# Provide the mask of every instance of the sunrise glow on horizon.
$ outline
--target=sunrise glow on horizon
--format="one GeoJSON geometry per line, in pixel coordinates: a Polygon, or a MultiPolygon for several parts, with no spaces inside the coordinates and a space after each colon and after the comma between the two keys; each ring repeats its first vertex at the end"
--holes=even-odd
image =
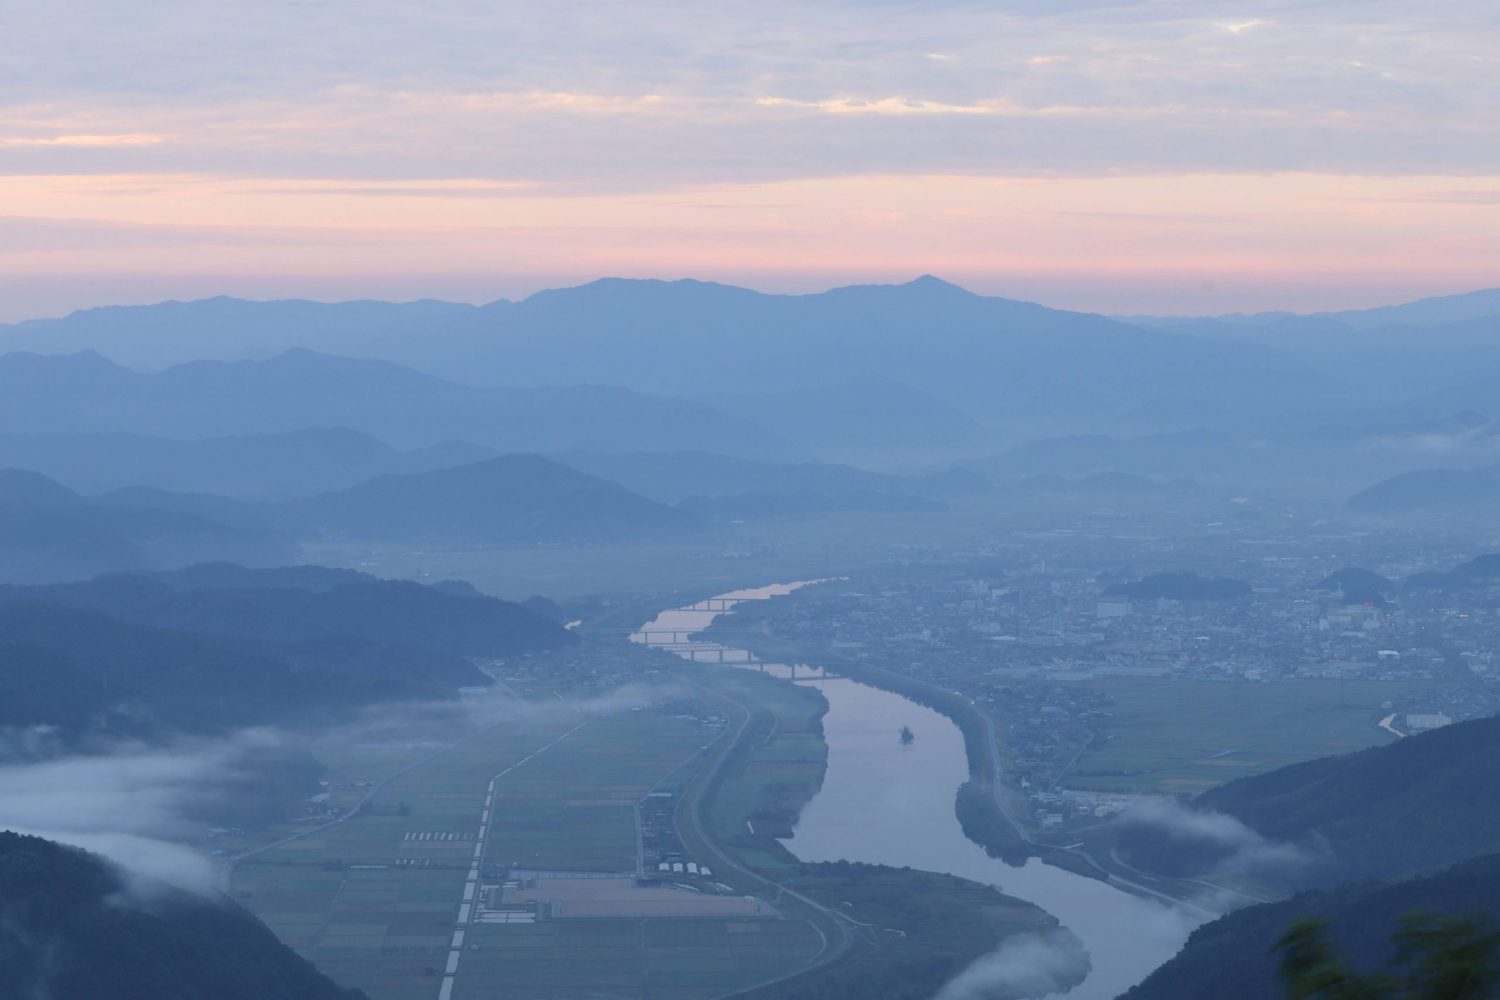
{"type": "Polygon", "coordinates": [[[133,19],[91,0],[69,13],[37,9],[0,49],[12,77],[0,102],[0,319],[10,321],[99,304],[210,296],[493,300],[608,275],[719,280],[777,292],[936,274],[978,291],[1097,311],[1183,313],[1359,307],[1500,284],[1499,15],[1482,3],[1455,4],[1437,24],[1389,3],[1088,2],[998,4],[772,3],[750,13],[726,4],[649,4],[654,16],[620,21],[603,5],[572,3],[524,20],[504,5],[439,4],[438,16],[391,3],[363,4],[356,24],[338,4],[237,4],[208,13],[178,5],[133,19]],[[137,43],[128,50],[76,37],[80,13],[110,21],[137,43]]]}

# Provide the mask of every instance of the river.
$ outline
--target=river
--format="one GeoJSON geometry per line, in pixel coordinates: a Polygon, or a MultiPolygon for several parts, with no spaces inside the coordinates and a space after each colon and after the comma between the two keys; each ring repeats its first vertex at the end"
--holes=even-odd
{"type": "Polygon", "coordinates": [[[688,638],[739,602],[786,595],[806,582],[731,592],[686,608],[664,611],[631,638],[696,661],[736,663],[820,688],[830,704],[823,726],[830,757],[823,785],[803,811],[787,847],[802,861],[848,860],[947,873],[994,885],[1009,895],[1039,905],[1079,937],[1089,951],[1093,969],[1086,981],[1066,995],[1073,1000],[1111,1000],[1175,954],[1196,922],[1184,911],[1036,861],[1017,868],[992,858],[962,834],[954,809],[957,788],[969,777],[962,733],[949,718],[900,696],[845,678],[826,677],[816,666],[757,663],[747,651],[688,638]],[[916,740],[904,746],[897,736],[903,725],[912,728],[916,740]]]}

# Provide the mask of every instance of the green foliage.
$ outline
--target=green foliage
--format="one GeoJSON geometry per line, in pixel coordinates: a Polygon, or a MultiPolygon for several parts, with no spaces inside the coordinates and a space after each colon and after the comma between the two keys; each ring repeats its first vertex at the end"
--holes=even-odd
{"type": "Polygon", "coordinates": [[[1033,851],[1021,838],[1015,828],[1000,811],[989,786],[970,780],[959,787],[956,802],[956,814],[963,832],[968,839],[983,846],[990,856],[1005,859],[1008,863],[1022,864],[1033,851]]]}
{"type": "Polygon", "coordinates": [[[1394,937],[1394,969],[1381,973],[1355,973],[1330,940],[1326,923],[1310,917],[1299,921],[1279,940],[1277,947],[1282,956],[1279,974],[1289,1000],[1490,1000],[1500,985],[1500,937],[1483,918],[1472,916],[1438,918],[1423,914],[1406,915],[1394,937]]]}
{"type": "Polygon", "coordinates": [[[1126,994],[1126,1000],[1173,1000],[1201,996],[1224,1000],[1263,1000],[1282,991],[1275,954],[1291,959],[1303,993],[1293,995],[1323,1000],[1343,996],[1328,989],[1379,988],[1378,996],[1428,1000],[1449,995],[1429,990],[1452,988],[1447,974],[1457,967],[1477,972],[1482,992],[1455,994],[1460,997],[1500,995],[1500,985],[1494,978],[1495,937],[1488,928],[1500,921],[1500,854],[1472,860],[1432,874],[1380,883],[1360,882],[1235,911],[1196,930],[1179,954],[1126,994]],[[1385,968],[1397,979],[1353,971],[1385,968]],[[1413,913],[1440,914],[1438,918],[1410,918],[1413,913]]]}
{"type": "Polygon", "coordinates": [[[839,907],[864,925],[860,958],[843,962],[818,975],[755,993],[780,1000],[929,1000],[945,982],[997,946],[1009,934],[1024,930],[1044,930],[1056,924],[1043,911],[1004,896],[992,887],[944,874],[842,861],[803,865],[794,887],[828,905],[839,907]]]}

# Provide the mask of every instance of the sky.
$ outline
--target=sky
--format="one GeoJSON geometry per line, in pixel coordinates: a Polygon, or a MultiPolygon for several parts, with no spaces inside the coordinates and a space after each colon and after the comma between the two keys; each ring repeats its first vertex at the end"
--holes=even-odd
{"type": "Polygon", "coordinates": [[[1492,0],[1119,0],[695,2],[199,0],[0,0],[0,322],[93,305],[210,296],[491,300],[604,276],[708,278],[782,292],[935,274],[982,292],[1112,313],[1354,308],[1500,285],[1500,9],[1492,0]]]}

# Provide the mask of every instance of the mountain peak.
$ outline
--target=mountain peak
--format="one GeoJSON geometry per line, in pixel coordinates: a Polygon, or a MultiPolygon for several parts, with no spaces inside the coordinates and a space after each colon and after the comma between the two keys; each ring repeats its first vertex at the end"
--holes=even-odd
{"type": "Polygon", "coordinates": [[[970,294],[967,289],[928,273],[920,276],[906,283],[905,287],[914,288],[937,289],[957,291],[970,294]]]}

